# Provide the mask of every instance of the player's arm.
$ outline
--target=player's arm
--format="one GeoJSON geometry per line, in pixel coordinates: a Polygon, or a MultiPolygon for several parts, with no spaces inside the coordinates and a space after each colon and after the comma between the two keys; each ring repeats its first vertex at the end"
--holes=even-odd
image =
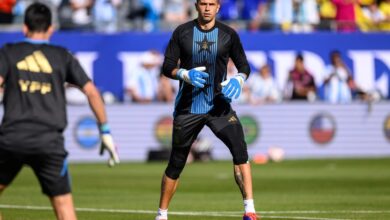
{"type": "Polygon", "coordinates": [[[91,80],[88,77],[82,68],[77,60],[70,54],[68,54],[68,67],[66,79],[67,82],[77,86],[77,87],[81,88],[87,97],[90,106],[98,122],[100,134],[101,134],[101,141],[100,154],[102,155],[105,149],[110,153],[109,165],[112,166],[119,163],[119,159],[117,151],[113,140],[108,122],[104,103],[100,94],[98,90],[91,80]]]}
{"type": "Polygon", "coordinates": [[[249,77],[250,71],[250,67],[240,40],[236,32],[235,31],[232,35],[231,34],[232,38],[229,56],[230,56],[238,71],[238,73],[231,78],[226,80],[221,83],[222,88],[222,92],[226,98],[232,99],[233,98],[237,99],[240,96],[244,82],[249,77]]]}
{"type": "Polygon", "coordinates": [[[8,73],[8,62],[6,56],[6,54],[3,47],[2,49],[1,47],[0,52],[0,86],[2,86],[7,73],[8,73]]]}
{"type": "Polygon", "coordinates": [[[205,78],[206,78],[210,75],[204,71],[207,69],[204,67],[197,67],[189,70],[182,68],[178,68],[178,63],[180,56],[180,47],[179,43],[180,39],[180,28],[177,28],[174,32],[170,40],[165,52],[164,61],[162,67],[162,73],[169,78],[178,80],[182,80],[194,86],[199,88],[203,88],[206,82],[205,78]]]}

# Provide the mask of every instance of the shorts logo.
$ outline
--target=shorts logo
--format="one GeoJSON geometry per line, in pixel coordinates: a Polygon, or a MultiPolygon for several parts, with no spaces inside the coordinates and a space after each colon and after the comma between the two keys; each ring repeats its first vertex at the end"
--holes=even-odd
{"type": "Polygon", "coordinates": [[[331,115],[323,113],[321,113],[314,116],[310,123],[309,128],[310,135],[313,141],[319,144],[326,144],[330,142],[333,138],[335,134],[336,130],[336,124],[334,119],[331,115]]]}
{"type": "Polygon", "coordinates": [[[384,134],[388,141],[390,142],[390,115],[388,116],[387,117],[384,124],[384,134]]]}
{"type": "Polygon", "coordinates": [[[232,123],[237,122],[237,118],[235,116],[231,116],[228,121],[228,122],[232,123]]]}
{"type": "Polygon", "coordinates": [[[100,138],[98,129],[96,121],[93,117],[89,116],[88,116],[81,118],[78,122],[74,131],[76,140],[82,149],[93,149],[97,146],[100,141],[100,138]]]}

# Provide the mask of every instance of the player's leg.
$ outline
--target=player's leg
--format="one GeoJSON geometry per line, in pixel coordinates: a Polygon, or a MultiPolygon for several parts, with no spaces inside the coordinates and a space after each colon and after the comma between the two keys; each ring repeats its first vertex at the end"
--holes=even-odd
{"type": "Polygon", "coordinates": [[[168,219],[168,208],[171,200],[175,192],[178,185],[180,175],[183,170],[186,163],[189,152],[190,152],[191,146],[201,130],[204,126],[205,120],[205,115],[197,115],[189,114],[187,115],[179,115],[174,118],[172,141],[172,149],[168,165],[162,178],[159,208],[156,220],[164,220],[168,219]]]}
{"type": "MultiPolygon", "coordinates": [[[[160,212],[168,209],[171,200],[173,196],[176,191],[177,186],[179,182],[179,177],[186,163],[187,158],[190,151],[190,145],[185,147],[174,147],[172,150],[170,160],[168,165],[162,178],[161,186],[161,190],[160,201],[159,206],[160,212]]],[[[164,216],[164,213],[161,214],[164,216]]]]}
{"type": "Polygon", "coordinates": [[[68,167],[66,158],[67,154],[65,153],[53,153],[34,155],[29,158],[28,163],[32,168],[36,176],[37,176],[42,189],[42,192],[48,196],[52,204],[55,213],[58,220],[75,220],[77,219],[73,203],[69,178],[68,167]]]}
{"type": "Polygon", "coordinates": [[[254,206],[253,197],[252,178],[250,165],[248,159],[247,146],[244,139],[244,135],[242,126],[237,116],[234,111],[229,112],[231,113],[225,115],[219,116],[212,116],[207,124],[213,132],[229,149],[233,157],[234,169],[234,174],[235,180],[241,192],[244,202],[244,206],[245,212],[244,219],[252,220],[256,218],[255,210],[254,206]]]}
{"type": "Polygon", "coordinates": [[[67,193],[67,194],[57,196],[49,197],[55,213],[58,220],[76,220],[76,214],[74,210],[73,199],[71,193],[67,193]]]}
{"type": "Polygon", "coordinates": [[[23,165],[22,156],[14,152],[12,152],[0,149],[0,195],[5,189],[8,185],[10,185],[13,180],[17,175],[22,168],[23,165]]]}

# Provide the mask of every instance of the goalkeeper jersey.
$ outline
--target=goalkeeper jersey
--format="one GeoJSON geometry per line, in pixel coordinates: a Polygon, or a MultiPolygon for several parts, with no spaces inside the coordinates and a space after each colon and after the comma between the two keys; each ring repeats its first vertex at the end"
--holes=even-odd
{"type": "MultiPolygon", "coordinates": [[[[50,148],[49,144],[54,138],[62,137],[62,133],[67,124],[66,113],[66,103],[64,87],[65,82],[75,85],[81,88],[90,80],[78,62],[66,49],[56,46],[49,45],[45,42],[33,41],[32,40],[13,44],[6,44],[0,51],[0,74],[4,80],[4,114],[0,129],[0,147],[9,147],[17,145],[22,147],[33,149],[37,147],[44,148],[50,148]],[[45,147],[42,143],[48,143],[45,147]]],[[[16,149],[20,151],[24,149],[16,149]]]]}
{"type": "Polygon", "coordinates": [[[209,30],[202,30],[195,19],[177,27],[173,33],[165,52],[165,57],[162,70],[165,76],[172,78],[172,71],[179,66],[188,70],[196,67],[205,66],[209,77],[206,79],[205,88],[197,88],[181,80],[179,90],[175,103],[175,111],[174,115],[191,113],[194,114],[203,114],[207,113],[214,108],[218,108],[216,99],[223,99],[222,90],[220,83],[226,79],[227,71],[227,65],[230,57],[240,73],[250,74],[250,68],[238,34],[233,29],[222,23],[217,21],[214,27],[209,30]]]}

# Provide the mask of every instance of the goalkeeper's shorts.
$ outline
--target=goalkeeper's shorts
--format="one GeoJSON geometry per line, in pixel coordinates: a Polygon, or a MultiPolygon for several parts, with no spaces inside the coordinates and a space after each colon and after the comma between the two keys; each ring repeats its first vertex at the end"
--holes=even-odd
{"type": "Polygon", "coordinates": [[[248,160],[247,146],[244,139],[244,135],[242,126],[235,112],[231,108],[223,112],[211,112],[207,114],[184,114],[175,116],[174,120],[172,145],[173,149],[172,154],[175,154],[175,148],[190,148],[193,143],[204,126],[207,125],[212,131],[229,149],[233,157],[234,164],[242,164],[247,162],[248,160]]]}
{"type": "Polygon", "coordinates": [[[0,148],[0,184],[6,186],[10,184],[17,175],[24,165],[30,166],[33,170],[39,181],[43,193],[50,197],[67,194],[71,192],[71,189],[69,179],[68,167],[66,158],[68,153],[41,153],[37,154],[31,153],[22,153],[14,151],[5,150],[0,148]]]}

